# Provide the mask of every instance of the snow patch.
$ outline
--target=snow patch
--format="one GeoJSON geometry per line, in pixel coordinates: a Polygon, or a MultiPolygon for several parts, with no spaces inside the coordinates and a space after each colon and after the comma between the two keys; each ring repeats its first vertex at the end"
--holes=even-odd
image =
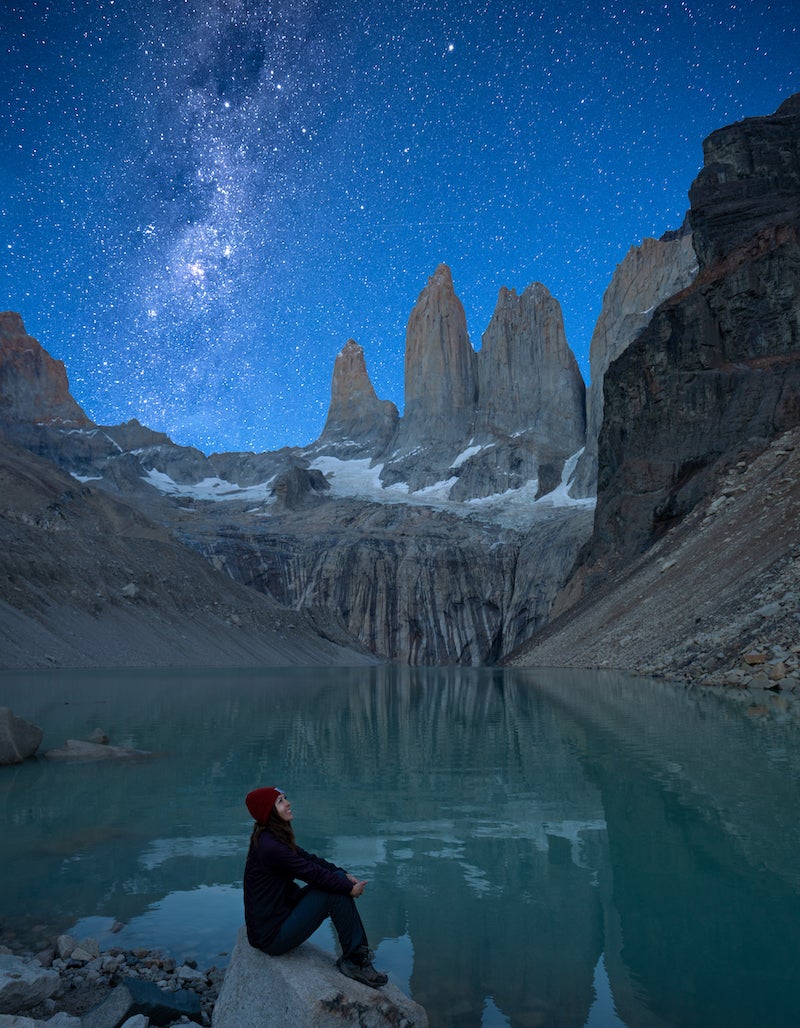
{"type": "Polygon", "coordinates": [[[253,500],[259,499],[263,501],[272,500],[270,493],[270,485],[271,481],[248,487],[242,487],[217,477],[208,477],[197,483],[187,484],[176,483],[169,475],[154,468],[143,477],[149,484],[164,494],[175,496],[188,497],[198,500],[215,501],[238,500],[246,499],[253,500]]]}
{"type": "Polygon", "coordinates": [[[585,450],[582,448],[565,461],[560,484],[553,490],[538,500],[536,505],[546,505],[554,507],[566,507],[591,508],[595,506],[596,498],[572,498],[569,493],[569,485],[579,459],[585,450]]]}
{"type": "Polygon", "coordinates": [[[457,456],[451,464],[451,468],[458,468],[472,457],[488,446],[480,445],[470,445],[457,456]]]}

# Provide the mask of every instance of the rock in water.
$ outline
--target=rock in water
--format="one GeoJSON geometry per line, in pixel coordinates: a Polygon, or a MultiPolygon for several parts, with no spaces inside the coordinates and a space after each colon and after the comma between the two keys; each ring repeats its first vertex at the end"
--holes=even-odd
{"type": "Polygon", "coordinates": [[[167,1025],[182,1017],[199,1021],[201,1014],[200,999],[192,990],[181,989],[171,992],[158,988],[154,983],[128,977],[109,994],[101,1004],[81,1017],[82,1028],[115,1028],[131,1017],[140,1014],[145,1015],[153,1025],[167,1025]]]}
{"type": "Polygon", "coordinates": [[[0,765],[7,765],[20,763],[25,759],[35,754],[43,738],[42,729],[20,717],[15,716],[9,707],[0,707],[0,765]]]}
{"type": "Polygon", "coordinates": [[[390,984],[378,989],[369,988],[346,977],[339,972],[332,957],[308,942],[281,957],[271,957],[251,947],[243,927],[239,932],[213,1016],[213,1028],[340,1028],[347,1026],[367,1028],[427,1028],[429,1022],[425,1010],[390,984]]]}
{"type": "Polygon", "coordinates": [[[51,749],[43,755],[50,760],[85,761],[123,759],[136,759],[152,756],[151,751],[146,751],[81,740],[67,739],[63,747],[51,749]]]}

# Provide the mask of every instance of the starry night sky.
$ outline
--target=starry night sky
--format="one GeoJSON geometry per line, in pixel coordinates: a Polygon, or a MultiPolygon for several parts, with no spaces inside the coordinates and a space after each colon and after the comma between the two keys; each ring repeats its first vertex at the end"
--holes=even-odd
{"type": "Polygon", "coordinates": [[[568,339],[588,380],[588,343],[610,275],[630,246],[680,226],[688,205],[687,192],[702,163],[702,141],[712,130],[746,116],[768,114],[800,87],[800,37],[796,1],[718,0],[471,2],[460,0],[249,0],[6,0],[0,9],[0,308],[21,312],[29,333],[66,364],[73,394],[95,421],[109,425],[133,418],[204,450],[261,450],[313,441],[325,422],[334,357],[350,336],[362,344],[377,393],[401,406],[405,325],[416,298],[439,262],[450,264],[476,349],[504,284],[521,292],[532,280],[544,283],[562,304],[568,339]]]}

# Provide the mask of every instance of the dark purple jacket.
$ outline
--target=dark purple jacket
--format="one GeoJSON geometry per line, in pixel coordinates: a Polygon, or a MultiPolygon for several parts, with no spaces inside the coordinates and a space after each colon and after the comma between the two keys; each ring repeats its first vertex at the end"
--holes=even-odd
{"type": "Polygon", "coordinates": [[[298,879],[325,891],[347,895],[353,887],[340,868],[298,847],[294,850],[280,842],[266,830],[261,832],[255,844],[250,846],[244,873],[244,906],[248,940],[253,947],[262,948],[267,947],[298,900],[301,890],[294,880],[298,879]]]}

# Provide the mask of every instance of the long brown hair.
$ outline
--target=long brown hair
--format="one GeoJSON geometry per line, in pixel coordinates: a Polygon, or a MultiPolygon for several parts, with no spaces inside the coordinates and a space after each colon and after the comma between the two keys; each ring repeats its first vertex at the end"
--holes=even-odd
{"type": "Polygon", "coordinates": [[[267,830],[273,837],[293,850],[298,849],[291,823],[282,819],[273,806],[266,825],[256,824],[251,835],[250,846],[254,845],[263,831],[267,830]]]}

